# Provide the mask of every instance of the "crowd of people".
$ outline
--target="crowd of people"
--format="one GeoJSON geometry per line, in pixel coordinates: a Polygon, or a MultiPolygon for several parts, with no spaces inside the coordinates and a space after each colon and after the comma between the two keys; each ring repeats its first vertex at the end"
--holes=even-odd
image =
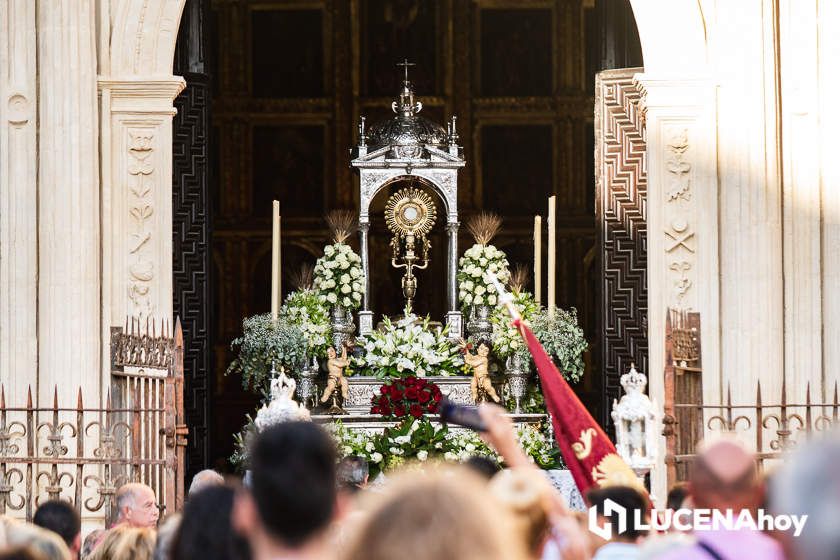
{"type": "Polygon", "coordinates": [[[754,456],[734,441],[722,439],[700,449],[687,482],[672,489],[667,499],[670,510],[768,511],[808,516],[802,535],[744,527],[736,530],[663,530],[650,523],[651,498],[632,486],[595,487],[586,493],[590,514],[568,510],[559,494],[519,447],[511,422],[501,408],[485,404],[479,409],[487,429],[482,436],[505,458],[506,470],[479,458],[457,466],[408,466],[383,484],[369,485],[367,463],[356,456],[337,461],[335,443],[323,429],[310,422],[288,422],[266,429],[256,439],[250,453],[250,475],[247,485],[225,479],[211,470],[194,476],[183,511],[159,521],[159,507],[153,489],[138,483],[123,485],[116,494],[117,520],[113,526],[82,536],[79,515],[67,501],[48,501],[39,506],[31,524],[0,517],[0,560],[22,559],[163,560],[278,560],[283,559],[398,560],[539,560],[684,559],[725,560],[746,558],[804,560],[840,559],[840,532],[833,528],[840,506],[840,438],[828,439],[800,450],[769,476],[758,471],[754,456]],[[589,529],[591,522],[622,529],[605,539],[589,529]],[[622,520],[614,505],[629,513],[622,520]]]}

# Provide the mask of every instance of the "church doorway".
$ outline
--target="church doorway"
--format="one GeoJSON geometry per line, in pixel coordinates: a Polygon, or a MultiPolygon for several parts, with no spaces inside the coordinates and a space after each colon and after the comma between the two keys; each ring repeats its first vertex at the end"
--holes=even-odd
{"type": "MultiPolygon", "coordinates": [[[[187,388],[185,402],[191,432],[189,456],[191,472],[205,465],[222,465],[233,449],[232,436],[257,405],[257,397],[241,389],[239,380],[223,375],[231,359],[230,341],[240,334],[242,318],[268,310],[270,285],[271,199],[280,199],[283,218],[282,270],[288,273],[317,258],[329,235],[322,216],[332,209],[356,209],[357,182],[348,166],[348,148],[356,142],[357,116],[365,115],[369,124],[387,118],[401,76],[394,63],[406,57],[416,63],[411,76],[429,119],[444,123],[455,113],[468,167],[459,175],[459,207],[462,222],[480,210],[495,211],[504,221],[495,243],[513,264],[533,265],[533,215],[546,215],[546,199],[553,194],[558,200],[557,301],[560,307],[575,307],[589,343],[584,379],[574,388],[597,418],[606,424],[604,381],[602,249],[596,210],[594,101],[596,73],[604,69],[642,66],[641,44],[628,0],[509,2],[361,0],[305,3],[187,0],[179,36],[175,73],[186,76],[188,87],[179,99],[175,130],[175,309],[185,320],[187,388]]],[[[373,290],[391,300],[400,295],[389,275],[376,275],[373,290]]],[[[434,238],[433,264],[445,265],[445,236],[434,238]]],[[[462,227],[460,251],[472,244],[462,227]]],[[[434,312],[440,302],[430,298],[427,311],[434,312]]],[[[290,277],[283,277],[284,293],[291,289],[290,277]]],[[[424,277],[422,285],[438,282],[424,277]]]]}

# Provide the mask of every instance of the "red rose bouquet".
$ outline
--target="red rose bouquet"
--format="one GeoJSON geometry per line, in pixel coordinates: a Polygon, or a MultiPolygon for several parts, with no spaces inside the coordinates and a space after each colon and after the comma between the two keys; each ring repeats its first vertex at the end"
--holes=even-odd
{"type": "Polygon", "coordinates": [[[439,408],[439,404],[442,399],[442,393],[437,385],[423,378],[411,376],[405,378],[392,380],[382,385],[378,395],[374,395],[371,402],[371,414],[377,414],[386,417],[392,417],[403,418],[409,416],[419,418],[425,414],[436,414],[439,408]]]}

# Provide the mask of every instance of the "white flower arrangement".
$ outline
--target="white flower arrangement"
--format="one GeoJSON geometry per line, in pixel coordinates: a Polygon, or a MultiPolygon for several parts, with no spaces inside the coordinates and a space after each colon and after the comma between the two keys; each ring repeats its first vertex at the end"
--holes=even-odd
{"type": "Polygon", "coordinates": [[[351,367],[354,374],[373,375],[381,379],[407,377],[413,375],[420,377],[435,375],[457,375],[464,362],[456,345],[447,338],[448,328],[431,329],[428,317],[418,324],[414,315],[410,315],[396,324],[385,318],[383,329],[374,331],[358,338],[358,343],[366,350],[363,356],[351,358],[351,367]]]}
{"type": "Polygon", "coordinates": [[[310,356],[324,357],[330,344],[331,329],[328,312],[326,308],[315,291],[311,289],[301,289],[289,294],[280,310],[280,317],[287,322],[298,327],[303,333],[308,345],[310,356]]]}
{"type": "Polygon", "coordinates": [[[485,282],[484,275],[487,271],[493,273],[502,285],[510,279],[509,265],[505,253],[494,246],[476,243],[466,251],[459,261],[459,269],[457,275],[459,287],[459,301],[464,311],[473,305],[486,305],[495,306],[498,302],[498,295],[494,286],[485,282]]]}
{"type": "Polygon", "coordinates": [[[314,270],[314,280],[313,285],[321,302],[329,307],[341,306],[352,310],[358,308],[361,304],[365,288],[365,280],[360,257],[347,245],[343,243],[335,243],[325,247],[323,256],[317,260],[314,270]]]}
{"type": "MultiPolygon", "coordinates": [[[[494,354],[501,359],[505,359],[517,353],[530,360],[530,354],[518,329],[512,325],[512,321],[509,313],[506,308],[500,306],[493,310],[491,317],[491,322],[493,326],[492,341],[494,354]]],[[[540,309],[531,294],[526,292],[514,293],[514,304],[524,320],[529,321],[540,309]]]]}
{"type": "MultiPolygon", "coordinates": [[[[431,423],[427,418],[409,419],[381,433],[368,433],[363,429],[352,429],[337,421],[327,427],[335,440],[340,457],[355,455],[368,460],[372,479],[380,472],[401,466],[407,461],[425,462],[431,459],[440,459],[451,462],[463,462],[474,456],[485,456],[501,464],[505,460],[496,453],[474,432],[466,430],[451,431],[446,427],[431,423]]],[[[524,425],[517,430],[517,437],[524,451],[536,465],[543,469],[563,467],[559,452],[552,439],[537,426],[524,425]]]]}

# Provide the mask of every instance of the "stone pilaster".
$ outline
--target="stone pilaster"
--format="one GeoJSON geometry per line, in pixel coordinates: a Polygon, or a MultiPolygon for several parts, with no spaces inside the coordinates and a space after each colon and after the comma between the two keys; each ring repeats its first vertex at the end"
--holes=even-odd
{"type": "MultiPolygon", "coordinates": [[[[823,378],[823,342],[822,259],[837,261],[838,246],[822,248],[822,199],[820,175],[820,162],[819,68],[818,35],[815,31],[824,16],[818,13],[818,2],[814,0],[795,2],[784,0],[779,3],[779,15],[781,91],[781,143],[783,201],[784,311],[784,371],[788,402],[803,403],[809,382],[813,396],[820,395],[823,378]]],[[[836,343],[838,334],[826,332],[836,343]]]]}
{"type": "Polygon", "coordinates": [[[34,194],[37,189],[37,106],[36,17],[35,3],[30,0],[10,0],[0,4],[0,83],[0,380],[6,391],[8,406],[24,405],[26,384],[35,382],[37,371],[37,200],[34,194]]]}
{"type": "Polygon", "coordinates": [[[103,248],[102,273],[103,341],[110,326],[124,324],[127,316],[156,321],[172,319],[173,293],[172,280],[172,117],[175,112],[173,101],[186,84],[181,77],[146,79],[99,79],[101,120],[103,248]]]}
{"type": "Polygon", "coordinates": [[[74,402],[77,388],[81,386],[86,396],[98,389],[96,373],[100,368],[100,213],[96,97],[95,0],[40,0],[38,4],[38,116],[39,128],[38,159],[38,348],[38,400],[42,405],[51,401],[54,385],[58,387],[61,402],[74,402]]]}
{"type": "Polygon", "coordinates": [[[820,12],[818,37],[819,61],[819,94],[821,170],[822,220],[822,305],[824,398],[832,398],[835,384],[840,383],[840,258],[835,258],[840,247],[840,168],[835,161],[840,147],[840,139],[837,132],[840,128],[840,105],[836,98],[836,93],[840,88],[840,74],[836,70],[840,65],[840,35],[834,26],[840,21],[840,2],[822,2],[819,7],[820,12]]]}
{"type": "MultiPolygon", "coordinates": [[[[699,311],[701,315],[703,376],[704,391],[716,396],[720,394],[719,343],[719,306],[716,137],[715,133],[714,90],[707,80],[663,80],[642,74],[636,77],[643,91],[643,103],[646,113],[648,168],[648,294],[649,370],[657,374],[650,376],[650,397],[658,402],[665,402],[663,380],[666,312],[668,308],[699,311]]],[[[652,472],[652,491],[658,495],[665,495],[665,470],[659,467],[652,472]]],[[[664,457],[664,438],[660,438],[661,446],[659,457],[664,457]]]]}

